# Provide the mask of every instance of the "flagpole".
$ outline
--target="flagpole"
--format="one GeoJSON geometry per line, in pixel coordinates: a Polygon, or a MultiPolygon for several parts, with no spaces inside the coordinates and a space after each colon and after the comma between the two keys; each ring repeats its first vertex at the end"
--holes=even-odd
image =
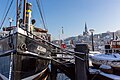
{"type": "Polygon", "coordinates": [[[64,43],[64,31],[62,26],[62,40],[64,43]]]}

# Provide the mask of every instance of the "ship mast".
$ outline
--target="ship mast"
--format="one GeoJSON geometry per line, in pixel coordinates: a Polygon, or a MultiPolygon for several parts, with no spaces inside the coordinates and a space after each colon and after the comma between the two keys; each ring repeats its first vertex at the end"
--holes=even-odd
{"type": "Polygon", "coordinates": [[[24,4],[23,11],[23,24],[25,27],[26,19],[26,0],[24,0],[24,4]]]}
{"type": "Polygon", "coordinates": [[[18,0],[16,2],[16,26],[18,27],[20,23],[19,24],[20,16],[21,12],[22,0],[20,0],[19,6],[18,4],[18,0]]]}
{"type": "Polygon", "coordinates": [[[18,27],[18,0],[16,0],[16,27],[18,27]]]}

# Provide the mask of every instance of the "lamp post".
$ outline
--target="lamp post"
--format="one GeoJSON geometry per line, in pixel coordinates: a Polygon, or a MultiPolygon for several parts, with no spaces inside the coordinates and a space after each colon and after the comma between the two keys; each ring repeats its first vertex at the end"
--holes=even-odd
{"type": "Polygon", "coordinates": [[[11,25],[14,20],[11,18],[9,18],[10,26],[11,27],[13,25],[11,25]]]}
{"type": "Polygon", "coordinates": [[[93,36],[94,29],[90,29],[89,31],[91,32],[92,42],[92,51],[94,51],[94,47],[93,36]]]}

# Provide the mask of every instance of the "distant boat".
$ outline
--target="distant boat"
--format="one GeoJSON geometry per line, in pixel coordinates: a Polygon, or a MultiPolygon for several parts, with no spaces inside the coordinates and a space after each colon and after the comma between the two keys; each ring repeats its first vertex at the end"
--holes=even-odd
{"type": "MultiPolygon", "coordinates": [[[[48,78],[48,74],[46,73],[50,70],[48,69],[49,61],[50,61],[48,57],[49,57],[50,53],[48,50],[49,48],[47,43],[49,43],[51,34],[46,33],[49,31],[40,28],[34,27],[35,21],[36,20],[31,20],[31,10],[32,4],[27,2],[24,0],[24,8],[23,13],[24,11],[23,17],[24,15],[23,19],[18,19],[18,15],[19,16],[21,15],[17,13],[17,17],[16,26],[10,26],[2,29],[4,30],[0,32],[0,80],[44,80],[42,79],[46,80],[48,78]]],[[[21,0],[18,2],[20,3],[23,1],[21,0]]],[[[17,10],[19,10],[19,8],[17,5],[17,10]]],[[[17,4],[18,6],[18,3],[17,4]]]]}

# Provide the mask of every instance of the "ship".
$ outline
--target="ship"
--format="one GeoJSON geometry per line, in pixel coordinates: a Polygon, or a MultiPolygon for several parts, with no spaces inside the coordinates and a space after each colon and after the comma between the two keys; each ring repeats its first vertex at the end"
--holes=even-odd
{"type": "Polygon", "coordinates": [[[48,34],[48,30],[42,29],[34,26],[34,25],[36,21],[35,19],[31,20],[32,8],[33,5],[25,0],[16,0],[17,7],[16,20],[16,26],[9,25],[11,26],[7,27],[4,27],[2,31],[0,33],[0,80],[44,80],[42,79],[46,80],[48,78],[49,66],[50,58],[49,60],[50,52],[49,44],[50,40],[51,36],[52,35],[48,34]],[[22,11],[20,6],[22,6],[21,4],[23,1],[24,5],[23,3],[23,18],[21,19],[19,18],[21,11],[20,13],[20,9],[22,11]]]}

